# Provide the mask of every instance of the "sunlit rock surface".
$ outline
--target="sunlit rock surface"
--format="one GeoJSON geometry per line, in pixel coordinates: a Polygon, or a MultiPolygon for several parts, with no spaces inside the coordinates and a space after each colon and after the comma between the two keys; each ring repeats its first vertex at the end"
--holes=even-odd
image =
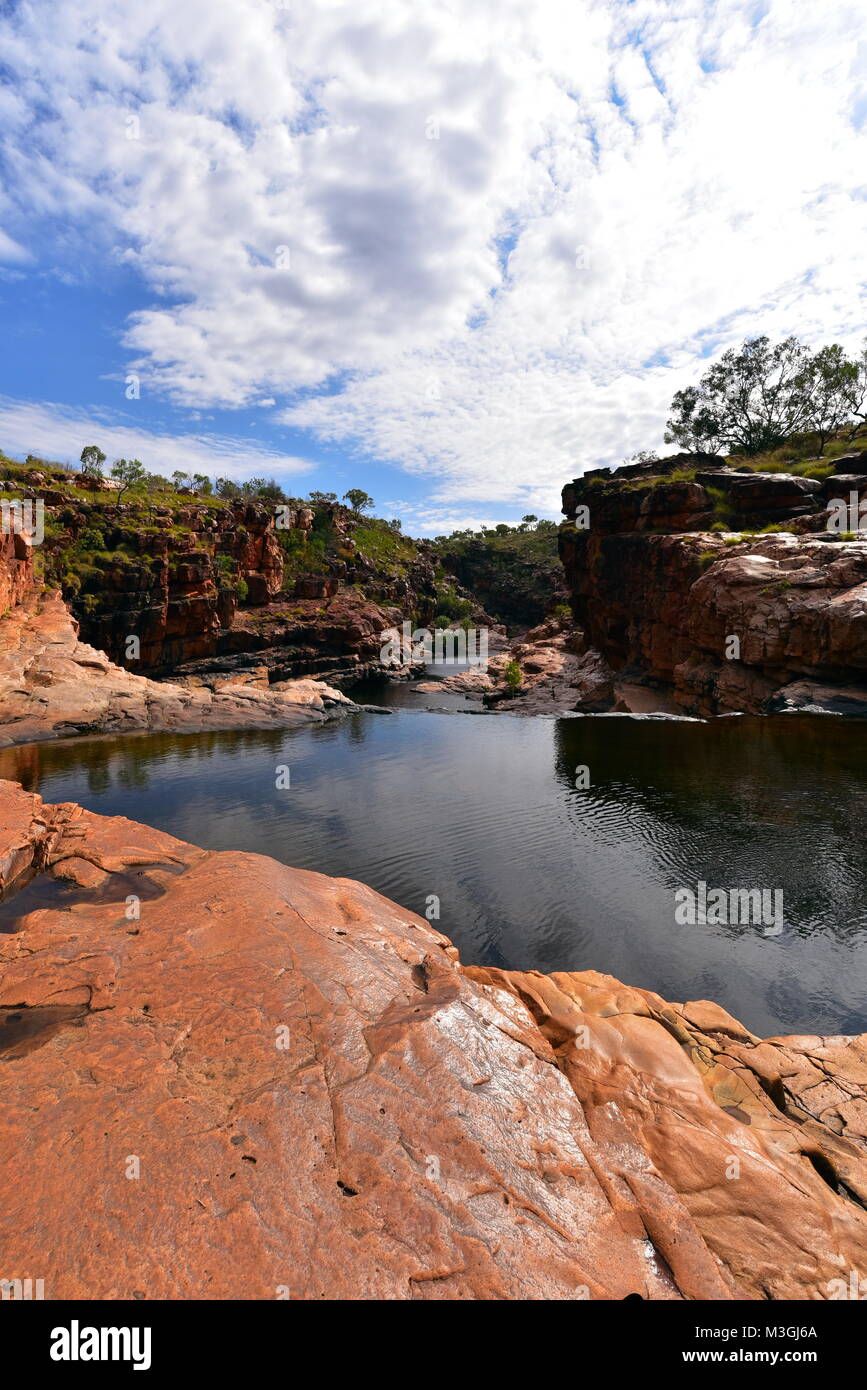
{"type": "Polygon", "coordinates": [[[460,967],[454,947],[428,923],[358,883],[295,870],[248,852],[209,853],[127,819],[98,817],[70,804],[52,807],[10,782],[0,783],[0,1009],[0,1178],[5,1196],[0,1243],[3,1276],[44,1279],[46,1298],[449,1299],[709,1299],[824,1298],[867,1263],[865,1134],[867,1038],[757,1039],[712,1002],[675,1005],[591,971],[549,976],[460,967]]]}
{"type": "Polygon", "coordinates": [[[277,690],[229,683],[193,688],[166,682],[155,682],[116,665],[103,653],[79,641],[77,625],[58,594],[32,592],[0,618],[0,747],[82,733],[126,733],[141,729],[186,732],[240,728],[279,728],[327,718],[355,707],[345,695],[321,682],[308,679],[282,682],[277,690]]]}

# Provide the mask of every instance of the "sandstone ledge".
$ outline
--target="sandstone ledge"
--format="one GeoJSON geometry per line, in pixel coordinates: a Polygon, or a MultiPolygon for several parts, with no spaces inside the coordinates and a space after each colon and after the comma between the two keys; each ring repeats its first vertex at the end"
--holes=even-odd
{"type": "Polygon", "coordinates": [[[6,1195],[0,1241],[3,1277],[44,1278],[47,1298],[623,1299],[822,1299],[853,1270],[867,1271],[866,1160],[867,1037],[757,1039],[713,1003],[674,1004],[591,971],[549,976],[460,967],[454,947],[427,923],[358,883],[288,868],[256,854],[205,852],[146,826],[54,805],[4,781],[0,786],[0,881],[7,889],[0,939],[0,1169],[6,1195]],[[130,893],[141,899],[139,920],[125,915],[130,893]]]}
{"type": "Polygon", "coordinates": [[[0,618],[0,747],[85,733],[126,733],[139,730],[194,732],[209,730],[278,728],[319,721],[356,708],[346,696],[322,682],[310,679],[282,682],[278,691],[228,683],[212,688],[191,689],[181,685],[154,681],[113,664],[105,654],[79,641],[76,624],[57,593],[42,595],[31,594],[0,618]]]}

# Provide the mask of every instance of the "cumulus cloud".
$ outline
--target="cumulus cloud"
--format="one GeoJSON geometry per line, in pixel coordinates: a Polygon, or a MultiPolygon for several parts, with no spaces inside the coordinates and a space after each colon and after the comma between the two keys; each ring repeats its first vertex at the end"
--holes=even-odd
{"type": "Polygon", "coordinates": [[[0,58],[17,79],[1,110],[7,130],[5,220],[8,237],[33,245],[26,229],[40,223],[45,255],[74,253],[122,257],[137,268],[151,296],[124,328],[130,366],[177,404],[200,409],[259,404],[284,421],[430,478],[433,504],[509,503],[552,510],[561,482],[583,468],[661,442],[667,403],[711,354],[756,331],[855,342],[864,324],[863,247],[867,230],[865,15],[860,0],[806,6],[799,0],[687,0],[673,7],[656,0],[479,0],[471,6],[391,0],[153,0],[145,7],[114,0],[45,0],[19,6],[0,45],[0,58]]]}
{"type": "Polygon", "coordinates": [[[84,445],[96,443],[111,460],[119,457],[139,458],[149,471],[168,476],[175,470],[201,473],[211,477],[226,476],[239,481],[256,476],[286,477],[291,487],[291,476],[310,472],[316,465],[306,460],[259,447],[244,440],[213,434],[162,434],[123,423],[106,412],[71,408],[60,404],[19,402],[0,396],[0,444],[6,453],[23,458],[29,453],[63,463],[76,462],[84,445]]]}

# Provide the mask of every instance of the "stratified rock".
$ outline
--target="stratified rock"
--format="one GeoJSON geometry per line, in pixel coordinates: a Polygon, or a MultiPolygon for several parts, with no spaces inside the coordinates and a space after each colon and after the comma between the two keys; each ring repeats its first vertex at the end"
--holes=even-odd
{"type": "Polygon", "coordinates": [[[208,853],[128,820],[100,818],[71,805],[50,807],[13,784],[0,782],[0,865],[13,864],[19,892],[0,907],[9,935],[0,936],[0,1179],[5,1193],[0,1258],[5,1277],[43,1278],[46,1298],[341,1299],[678,1299],[826,1298],[867,1261],[865,1130],[866,1038],[757,1039],[713,1003],[675,1005],[592,972],[550,976],[461,968],[454,947],[426,922],[357,883],[290,869],[255,854],[208,853]]]}
{"type": "Polygon", "coordinates": [[[284,681],[276,691],[249,685],[217,684],[215,689],[156,682],[113,664],[104,653],[78,641],[77,626],[57,593],[40,595],[32,593],[0,619],[0,747],[83,733],[125,733],[140,729],[186,732],[239,728],[276,728],[325,719],[356,707],[341,692],[315,680],[284,681]]]}
{"type": "MultiPolygon", "coordinates": [[[[629,529],[610,532],[605,509],[592,511],[589,532],[565,524],[559,542],[576,614],[590,647],[600,652],[617,676],[626,669],[670,686],[682,710],[702,716],[731,710],[758,713],[779,709],[778,691],[802,679],[859,691],[867,699],[867,540],[845,540],[828,533],[749,535],[716,532],[660,534],[629,529]]],[[[634,508],[635,490],[623,494],[622,508],[634,508]]],[[[612,493],[608,510],[622,506],[612,493]]]]}

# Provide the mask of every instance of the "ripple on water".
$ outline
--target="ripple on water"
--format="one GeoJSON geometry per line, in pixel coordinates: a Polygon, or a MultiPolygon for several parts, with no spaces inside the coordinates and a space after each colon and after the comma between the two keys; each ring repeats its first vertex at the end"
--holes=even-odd
{"type": "Polygon", "coordinates": [[[96,811],[139,819],[209,848],[253,850],[304,868],[358,878],[422,916],[438,901],[437,925],[455,940],[467,961],[544,971],[595,968],[673,999],[712,997],[757,1032],[858,1030],[867,1027],[867,816],[867,724],[795,717],[687,722],[674,720],[463,718],[409,708],[388,719],[365,713],[325,726],[261,733],[83,739],[0,752],[0,775],[22,780],[51,800],[76,800],[96,811]],[[674,922],[674,890],[703,880],[712,886],[783,888],[786,930],[774,939],[751,926],[687,927],[674,922]],[[276,789],[276,769],[286,763],[292,771],[289,790],[276,789]],[[579,767],[589,769],[589,786],[575,786],[579,767]]]}

